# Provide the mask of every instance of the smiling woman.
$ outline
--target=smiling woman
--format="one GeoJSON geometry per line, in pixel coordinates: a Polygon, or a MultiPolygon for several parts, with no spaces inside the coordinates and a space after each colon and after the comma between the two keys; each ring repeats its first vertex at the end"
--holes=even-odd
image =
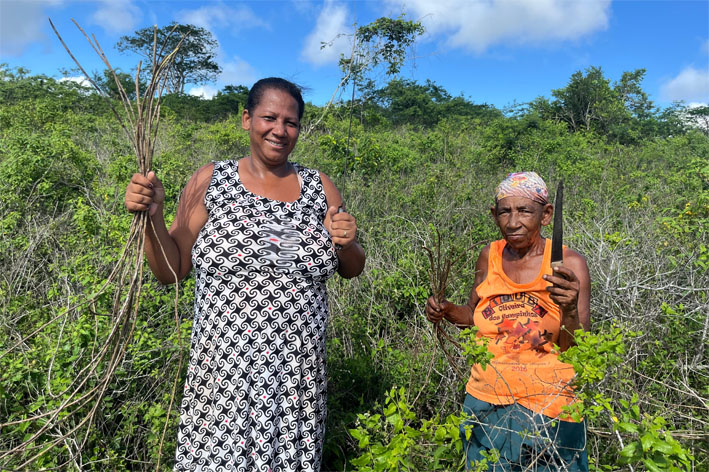
{"type": "Polygon", "coordinates": [[[213,162],[196,171],[183,191],[176,216],[168,232],[162,213],[165,192],[155,174],[134,175],[126,191],[126,207],[131,211],[149,211],[155,229],[147,231],[146,254],[152,270],[159,280],[166,284],[185,277],[194,265],[196,282],[191,353],[181,410],[175,470],[246,471],[293,470],[320,470],[326,403],[325,332],[329,313],[325,281],[336,271],[345,278],[357,277],[363,269],[366,256],[356,239],[356,220],[342,208],[341,195],[327,176],[289,161],[289,156],[297,142],[304,106],[299,87],[278,77],[260,80],[251,89],[241,124],[249,133],[251,154],[239,160],[213,162]]]}
{"type": "Polygon", "coordinates": [[[288,91],[272,88],[261,91],[257,107],[252,103],[248,103],[242,115],[242,126],[249,131],[252,157],[266,161],[270,165],[279,165],[285,161],[297,142],[304,105],[301,97],[298,101],[288,91]]]}
{"type": "Polygon", "coordinates": [[[300,186],[296,173],[288,163],[288,157],[295,146],[299,136],[301,111],[300,104],[287,92],[277,89],[268,89],[262,93],[257,107],[246,108],[242,115],[242,127],[249,132],[250,149],[251,153],[241,164],[240,177],[245,186],[256,193],[278,200],[295,200],[299,194],[300,186]],[[268,181],[269,173],[282,181],[274,186],[268,181]]]}

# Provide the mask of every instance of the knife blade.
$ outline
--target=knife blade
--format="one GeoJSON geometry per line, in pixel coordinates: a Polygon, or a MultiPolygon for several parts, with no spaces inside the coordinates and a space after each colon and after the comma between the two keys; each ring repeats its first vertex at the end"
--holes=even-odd
{"type": "Polygon", "coordinates": [[[563,180],[559,182],[556,192],[554,207],[554,219],[551,254],[551,266],[552,268],[560,266],[563,264],[563,223],[562,219],[563,213],[563,180]]]}

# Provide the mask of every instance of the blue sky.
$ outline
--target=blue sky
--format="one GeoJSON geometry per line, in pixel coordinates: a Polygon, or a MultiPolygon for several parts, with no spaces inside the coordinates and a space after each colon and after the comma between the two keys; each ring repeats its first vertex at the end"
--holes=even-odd
{"type": "MultiPolygon", "coordinates": [[[[138,57],[119,53],[113,46],[120,37],[152,24],[163,26],[172,21],[195,24],[210,30],[219,42],[218,61],[223,71],[217,82],[187,89],[210,96],[228,84],[249,86],[263,76],[282,76],[307,87],[306,100],[323,106],[337,90],[341,74],[336,63],[340,54],[350,52],[353,25],[364,25],[382,16],[397,17],[404,13],[408,19],[421,21],[427,30],[414,47],[401,77],[424,83],[428,78],[455,95],[462,95],[476,103],[489,103],[501,108],[551,94],[551,90],[565,86],[573,72],[598,65],[613,82],[625,71],[647,68],[644,87],[656,104],[663,107],[680,100],[688,104],[709,102],[709,0],[440,0],[312,1],[294,0],[264,1],[32,0],[0,0],[0,63],[28,68],[32,73],[61,77],[59,70],[73,68],[73,63],[48,25],[50,17],[82,65],[91,72],[103,69],[97,57],[69,19],[73,18],[90,34],[94,34],[113,64],[127,72],[136,66],[138,57]],[[333,41],[331,47],[320,49],[320,43],[333,41]]],[[[386,77],[380,74],[375,76],[384,83],[386,77]]]]}

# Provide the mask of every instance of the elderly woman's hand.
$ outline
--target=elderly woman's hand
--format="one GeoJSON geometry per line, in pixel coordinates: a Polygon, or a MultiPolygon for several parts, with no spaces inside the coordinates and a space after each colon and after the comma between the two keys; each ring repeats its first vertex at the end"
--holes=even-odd
{"type": "Polygon", "coordinates": [[[425,308],[426,315],[428,320],[433,323],[438,323],[444,318],[448,311],[455,306],[447,301],[448,300],[443,300],[438,303],[437,304],[433,296],[431,296],[427,301],[425,308]]]}
{"type": "Polygon", "coordinates": [[[566,267],[562,266],[554,267],[554,275],[544,275],[544,279],[552,284],[546,288],[550,294],[550,298],[559,306],[564,316],[578,316],[578,299],[580,287],[579,280],[573,271],[566,267]]]}

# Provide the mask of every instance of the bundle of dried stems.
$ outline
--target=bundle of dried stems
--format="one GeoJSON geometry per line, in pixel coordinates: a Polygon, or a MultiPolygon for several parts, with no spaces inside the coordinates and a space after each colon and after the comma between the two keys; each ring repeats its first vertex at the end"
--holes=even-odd
{"type": "MultiPolygon", "coordinates": [[[[50,386],[44,395],[52,400],[47,404],[59,403],[27,418],[0,424],[0,429],[28,422],[36,425],[23,441],[5,450],[0,451],[0,463],[11,464],[22,471],[53,447],[71,444],[70,458],[81,451],[87,440],[101,403],[132,340],[136,324],[142,288],[145,233],[152,221],[146,211],[134,214],[126,244],[114,269],[96,293],[68,308],[0,354],[0,358],[22,348],[30,339],[49,327],[63,325],[71,314],[84,310],[103,294],[113,292],[111,320],[105,338],[95,333],[91,349],[84,351],[88,357],[79,361],[83,366],[70,384],[62,392],[52,392],[50,386]]],[[[123,113],[115,108],[113,102],[87,73],[74,56],[50,19],[50,24],[62,44],[86,78],[101,96],[105,98],[119,123],[129,138],[137,158],[139,171],[145,176],[151,169],[160,119],[161,98],[166,89],[168,74],[185,36],[172,51],[166,50],[167,40],[158,46],[157,30],[155,26],[152,55],[152,69],[150,79],[144,91],[139,93],[141,63],[138,64],[135,83],[136,99],[131,101],[94,35],[90,36],[73,20],[113,77],[119,92],[123,113]]],[[[158,453],[158,469],[165,433],[172,408],[178,377],[176,376],[158,453]]],[[[175,319],[179,336],[179,319],[177,311],[178,290],[175,295],[175,319]]],[[[179,348],[178,376],[182,363],[182,348],[179,348]]],[[[65,331],[60,329],[57,346],[65,331]]]]}
{"type": "MultiPolygon", "coordinates": [[[[439,230],[435,228],[435,244],[433,249],[423,246],[428,255],[430,264],[429,273],[429,280],[434,301],[438,304],[445,298],[445,293],[448,286],[451,269],[473,248],[480,243],[476,243],[466,250],[455,256],[452,249],[443,252],[441,237],[439,230]]],[[[454,356],[446,346],[446,340],[454,345],[458,350],[462,350],[462,346],[454,338],[443,326],[440,321],[435,323],[433,329],[439,345],[451,366],[461,379],[465,379],[465,374],[461,369],[459,363],[460,356],[454,356]]],[[[443,318],[447,323],[452,324],[443,318]]]]}

